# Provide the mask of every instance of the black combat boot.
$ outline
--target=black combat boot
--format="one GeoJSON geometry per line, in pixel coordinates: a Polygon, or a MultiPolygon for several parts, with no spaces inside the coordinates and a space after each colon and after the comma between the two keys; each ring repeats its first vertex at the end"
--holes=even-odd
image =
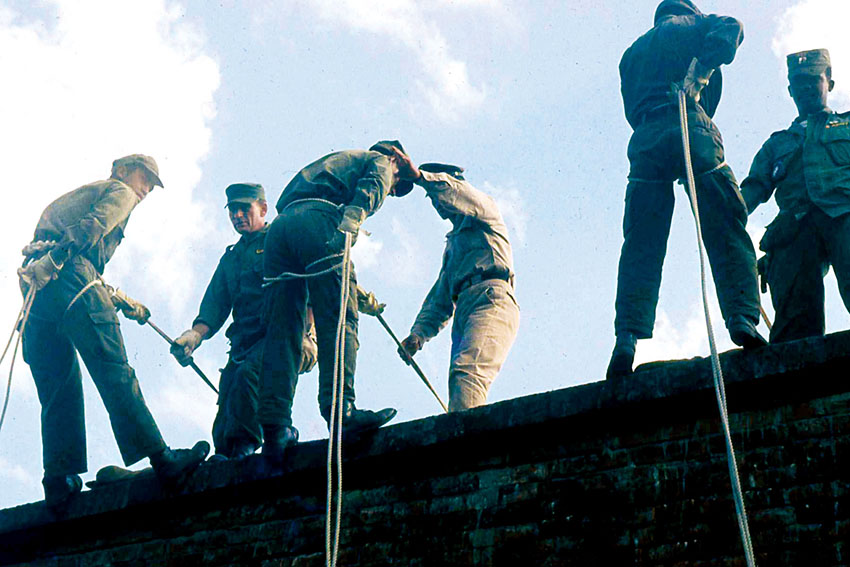
{"type": "Polygon", "coordinates": [[[635,355],[637,338],[632,332],[623,332],[617,335],[615,345],[606,373],[606,379],[625,377],[631,375],[633,371],[632,367],[635,355]]]}
{"type": "Polygon", "coordinates": [[[261,452],[266,457],[276,463],[281,463],[286,449],[297,444],[299,436],[298,430],[294,427],[290,425],[262,425],[264,439],[261,452]]]}
{"type": "Polygon", "coordinates": [[[228,456],[229,459],[234,460],[239,460],[251,455],[254,454],[257,448],[257,444],[253,441],[247,439],[239,438],[231,442],[231,447],[228,456]]]}
{"type": "Polygon", "coordinates": [[[199,441],[190,449],[174,449],[166,448],[161,451],[150,456],[150,461],[156,475],[162,484],[168,487],[177,487],[188,479],[195,470],[206,458],[210,450],[210,444],[205,441],[199,441]]]}
{"type": "Polygon", "coordinates": [[[365,431],[374,430],[379,428],[394,418],[397,414],[397,410],[393,408],[387,408],[377,411],[357,409],[352,401],[344,401],[342,422],[343,428],[343,433],[349,435],[356,435],[365,431]]]}
{"type": "Polygon", "coordinates": [[[737,314],[730,317],[727,326],[733,343],[746,349],[750,349],[764,346],[768,343],[760,334],[756,328],[757,321],[753,322],[751,319],[744,315],[737,314]]]}
{"type": "Polygon", "coordinates": [[[61,508],[68,504],[72,497],[80,492],[83,484],[80,476],[76,474],[71,474],[67,475],[61,475],[45,476],[42,481],[45,495],[45,503],[52,508],[61,508]]]}

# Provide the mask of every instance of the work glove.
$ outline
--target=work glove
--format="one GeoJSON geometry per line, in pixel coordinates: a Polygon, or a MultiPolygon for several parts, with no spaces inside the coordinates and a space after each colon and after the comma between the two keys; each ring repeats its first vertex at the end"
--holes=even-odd
{"type": "Polygon", "coordinates": [[[192,329],[188,329],[181,334],[173,343],[170,349],[171,354],[175,357],[180,365],[186,367],[191,363],[191,358],[193,353],[201,343],[203,339],[200,333],[192,329]]]}
{"type": "Polygon", "coordinates": [[[301,364],[299,370],[299,374],[303,374],[308,372],[314,368],[317,362],[318,349],[317,344],[317,340],[315,334],[315,327],[311,327],[304,335],[302,342],[302,353],[301,364]]]}
{"type": "Polygon", "coordinates": [[[349,233],[356,237],[359,231],[360,226],[367,216],[366,212],[363,208],[356,206],[350,205],[343,208],[343,216],[337,228],[340,232],[349,233]]]}
{"type": "Polygon", "coordinates": [[[40,258],[17,270],[22,286],[28,289],[34,287],[36,291],[41,289],[53,280],[57,279],[58,275],[62,268],[63,264],[55,262],[50,252],[40,258]]]}
{"type": "Polygon", "coordinates": [[[423,337],[412,333],[402,341],[401,346],[398,350],[399,354],[404,361],[409,364],[408,358],[412,358],[415,353],[422,349],[425,341],[423,337]]]}
{"type": "Polygon", "coordinates": [[[697,58],[693,58],[687,72],[682,84],[682,88],[685,92],[687,98],[692,99],[697,103],[700,98],[700,94],[703,88],[707,85],[714,70],[705,67],[699,62],[697,58]]]}
{"type": "Polygon", "coordinates": [[[132,320],[137,321],[140,325],[144,325],[151,316],[149,309],[141,303],[131,298],[119,289],[112,290],[112,301],[116,308],[121,310],[125,317],[132,320]]]}
{"type": "Polygon", "coordinates": [[[405,180],[417,181],[421,177],[421,173],[408,155],[394,147],[390,147],[394,155],[393,158],[397,165],[399,178],[405,180]]]}
{"type": "Polygon", "coordinates": [[[356,289],[357,293],[358,311],[363,314],[375,316],[382,314],[387,304],[378,302],[373,292],[366,292],[363,288],[358,285],[356,289]]]}

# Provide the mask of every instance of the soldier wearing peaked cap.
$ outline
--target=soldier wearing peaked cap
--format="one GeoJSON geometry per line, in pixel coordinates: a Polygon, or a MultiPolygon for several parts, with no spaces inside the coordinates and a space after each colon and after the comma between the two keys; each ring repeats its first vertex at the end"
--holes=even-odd
{"type": "Polygon", "coordinates": [[[780,212],[769,225],[759,245],[766,254],[760,262],[762,274],[770,290],[775,313],[775,320],[770,336],[771,343],[821,335],[825,332],[824,295],[823,278],[832,265],[845,306],[850,310],[850,112],[836,113],[827,104],[828,94],[834,87],[830,58],[827,49],[816,49],[787,55],[789,92],[798,110],[798,116],[787,129],[773,133],[755,156],[748,177],[742,182],[742,192],[750,212],[774,195],[780,212]]]}
{"type": "Polygon", "coordinates": [[[497,376],[516,337],[520,314],[514,294],[514,281],[512,253],[506,227],[499,210],[492,198],[475,188],[464,179],[462,168],[443,164],[422,164],[417,168],[404,156],[400,156],[403,170],[409,171],[416,184],[422,186],[438,214],[452,223],[452,230],[447,234],[443,261],[437,280],[426,297],[408,336],[402,343],[402,347],[411,357],[453,317],[451,357],[449,375],[449,411],[459,411],[485,404],[490,387],[497,376]]]}
{"type": "MultiPolygon", "coordinates": [[[[51,505],[62,505],[82,488],[79,474],[87,471],[86,440],[81,374],[77,358],[77,352],[87,367],[108,412],[115,437],[125,464],[130,465],[148,456],[158,477],[166,483],[178,482],[203,461],[210,447],[201,441],[192,449],[169,450],[145,403],[134,370],[129,365],[112,298],[99,277],[121,241],[131,213],[155,186],[162,186],[156,161],[149,156],[135,154],[114,160],[110,178],[85,185],[58,198],[45,209],[36,227],[33,245],[27,247],[28,263],[19,271],[23,291],[36,290],[31,312],[23,330],[23,355],[31,370],[41,404],[45,500],[51,505]]],[[[149,310],[130,299],[120,306],[125,315],[142,323],[150,316],[149,310]]]]}
{"type": "Polygon", "coordinates": [[[284,189],[277,203],[278,215],[272,223],[266,239],[265,276],[274,282],[267,286],[267,331],[261,387],[260,418],[264,433],[263,453],[274,459],[281,459],[285,448],[297,440],[297,431],[292,427],[291,410],[294,397],[308,294],[313,310],[317,332],[319,376],[319,406],[324,419],[329,421],[333,392],[334,355],[340,304],[341,286],[346,285],[350,290],[344,333],[345,356],[343,372],[343,428],[350,433],[379,427],[394,417],[397,411],[390,408],[375,412],[355,408],[354,384],[358,323],[356,278],[352,269],[350,281],[342,281],[342,267],[331,269],[342,257],[346,232],[356,236],[361,223],[380,208],[388,195],[403,196],[412,189],[412,182],[400,174],[393,148],[405,152],[399,141],[380,141],[367,150],[352,150],[336,152],[323,157],[300,170],[284,189]],[[291,278],[284,274],[307,274],[331,270],[317,277],[291,278]]]}
{"type": "MultiPolygon", "coordinates": [[[[265,241],[269,226],[265,221],[267,205],[263,186],[252,183],[237,183],[226,187],[227,207],[231,224],[241,236],[237,242],[226,249],[208,285],[192,327],[175,340],[172,352],[181,364],[186,365],[202,341],[216,334],[231,314],[232,322],[225,332],[231,347],[227,364],[222,370],[219,385],[218,409],[212,431],[216,455],[232,459],[240,459],[255,452],[262,445],[262,433],[257,416],[261,366],[266,327],[262,319],[264,306],[263,289],[263,268],[265,241]]],[[[310,320],[309,330],[304,333],[302,359],[299,372],[307,372],[315,365],[316,357],[315,331],[310,320]]]]}
{"type": "Polygon", "coordinates": [[[687,95],[689,133],[703,235],[722,313],[733,342],[746,348],[765,344],[755,328],[759,318],[755,252],[746,229],[746,211],[731,168],[726,164],[720,132],[711,119],[720,97],[720,65],[731,63],[743,38],[742,25],[732,17],[702,14],[690,0],[664,0],[657,8],[653,27],[626,50],[620,62],[621,91],[627,120],[634,130],[627,149],[630,164],[623,225],[624,240],[619,263],[615,323],[616,343],[607,372],[609,378],[631,374],[637,339],[652,337],[663,263],[674,203],[673,181],[685,176],[684,158],[676,95],[670,85],[680,85],[687,95]]]}

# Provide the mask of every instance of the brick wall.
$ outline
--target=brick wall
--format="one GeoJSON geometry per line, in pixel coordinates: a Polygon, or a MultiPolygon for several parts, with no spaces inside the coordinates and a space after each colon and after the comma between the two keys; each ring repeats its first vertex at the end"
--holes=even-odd
{"type": "MultiPolygon", "coordinates": [[[[590,384],[511,400],[459,414],[443,415],[389,427],[369,438],[345,445],[343,525],[339,565],[483,566],[635,565],[744,566],[708,359],[646,364],[630,379],[590,384]]],[[[260,455],[241,463],[206,464],[180,494],[163,494],[154,480],[139,480],[80,495],[63,517],[52,517],[41,502],[0,511],[0,565],[42,565],[50,567],[240,565],[307,567],[324,565],[325,442],[300,443],[281,470],[269,470],[260,455]]],[[[767,348],[751,355],[736,351],[723,355],[731,422],[758,564],[763,565],[841,565],[850,563],[850,433],[850,386],[847,382],[850,357],[850,332],[767,348]]]]}

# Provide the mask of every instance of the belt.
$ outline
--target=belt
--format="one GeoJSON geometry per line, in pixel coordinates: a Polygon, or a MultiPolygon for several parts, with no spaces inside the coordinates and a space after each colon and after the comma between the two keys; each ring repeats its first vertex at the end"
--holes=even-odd
{"type": "Polygon", "coordinates": [[[453,295],[455,297],[473,285],[489,280],[497,279],[509,282],[511,281],[511,272],[499,269],[495,269],[482,272],[477,272],[463,279],[455,288],[453,295]]]}

